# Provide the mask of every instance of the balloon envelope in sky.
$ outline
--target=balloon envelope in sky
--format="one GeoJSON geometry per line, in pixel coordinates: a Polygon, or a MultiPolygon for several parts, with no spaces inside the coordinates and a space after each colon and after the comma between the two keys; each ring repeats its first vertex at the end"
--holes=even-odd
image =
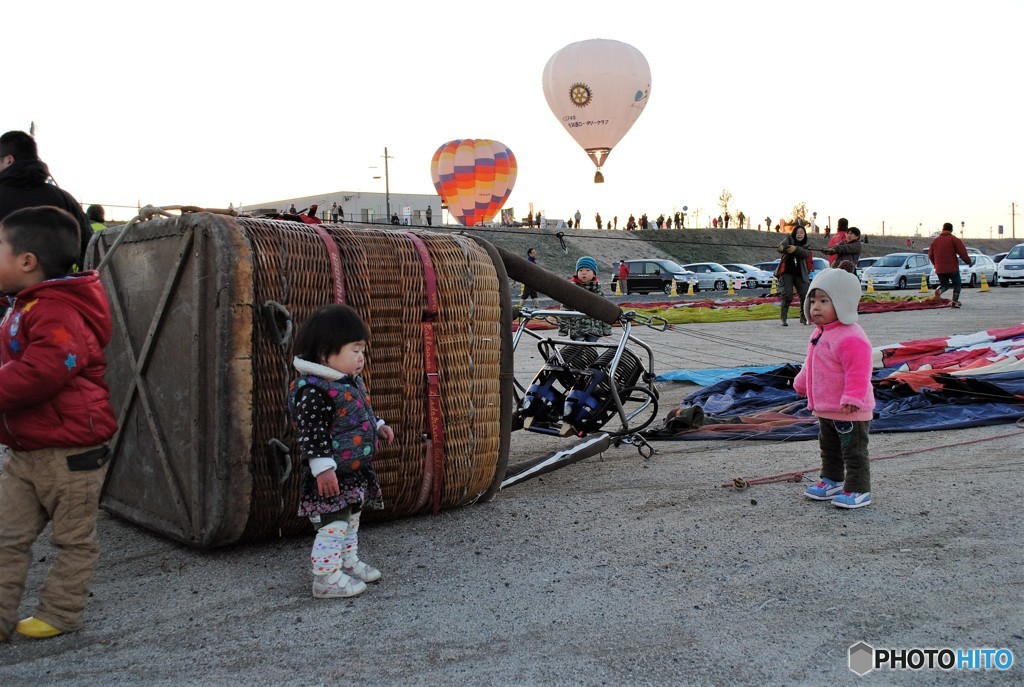
{"type": "Polygon", "coordinates": [[[436,190],[448,207],[451,215],[464,226],[474,226],[495,217],[511,193],[517,174],[516,158],[508,147],[497,141],[486,139],[457,139],[441,145],[433,156],[431,163],[431,176],[436,190]]]}
{"type": "Polygon", "coordinates": [[[543,88],[549,107],[568,132],[587,153],[598,168],[595,174],[595,182],[604,181],[600,168],[611,150],[632,126],[648,102],[651,78],[649,64],[641,52],[631,45],[614,40],[593,39],[570,44],[552,55],[543,70],[543,88]]]}

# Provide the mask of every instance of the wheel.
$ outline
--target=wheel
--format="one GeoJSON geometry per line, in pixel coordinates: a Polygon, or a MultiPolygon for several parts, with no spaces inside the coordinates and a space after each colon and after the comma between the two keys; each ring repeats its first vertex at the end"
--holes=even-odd
{"type": "Polygon", "coordinates": [[[746,283],[746,287],[750,289],[756,289],[758,285],[756,279],[752,278],[748,279],[746,283]]]}
{"type": "Polygon", "coordinates": [[[976,274],[972,273],[969,282],[968,286],[971,288],[975,288],[977,284],[977,278],[976,274]]]}
{"type": "Polygon", "coordinates": [[[668,284],[663,287],[663,291],[665,295],[670,295],[671,293],[672,288],[671,284],[668,284]]]}
{"type": "Polygon", "coordinates": [[[907,286],[907,280],[905,276],[901,276],[898,281],[897,288],[901,290],[906,288],[907,286]]]}
{"type": "Polygon", "coordinates": [[[719,291],[726,290],[727,286],[726,282],[723,280],[715,280],[713,290],[719,291]]]}

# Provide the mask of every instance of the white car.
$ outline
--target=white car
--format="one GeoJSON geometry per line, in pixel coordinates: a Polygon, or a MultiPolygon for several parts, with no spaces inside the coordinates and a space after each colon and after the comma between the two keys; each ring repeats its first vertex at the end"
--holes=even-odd
{"type": "Polygon", "coordinates": [[[972,264],[970,268],[970,277],[966,285],[973,287],[980,287],[983,276],[989,286],[995,286],[998,280],[997,269],[997,265],[991,257],[983,254],[972,254],[972,264]]]}
{"type": "Polygon", "coordinates": [[[858,260],[855,273],[858,278],[863,282],[865,278],[863,273],[866,268],[875,264],[879,258],[877,257],[865,257],[858,260]]]}
{"type": "Polygon", "coordinates": [[[723,263],[722,266],[728,270],[742,274],[744,278],[744,283],[747,288],[753,289],[759,286],[764,287],[770,287],[773,279],[773,273],[753,266],[748,264],[738,263],[723,263]]]}
{"type": "MultiPolygon", "coordinates": [[[[961,282],[963,286],[968,286],[971,279],[971,267],[964,263],[962,259],[957,257],[961,282]]],[[[929,274],[928,279],[928,287],[937,288],[940,282],[934,267],[929,274]]]]}
{"type": "Polygon", "coordinates": [[[727,290],[731,282],[734,286],[738,280],[744,281],[744,275],[727,269],[719,263],[708,262],[683,265],[683,269],[696,274],[698,288],[718,291],[727,290]]]}
{"type": "Polygon", "coordinates": [[[1009,251],[1004,259],[998,264],[997,273],[998,285],[1005,288],[1013,284],[1024,284],[1024,243],[1015,246],[1009,251]]]}
{"type": "MultiPolygon", "coordinates": [[[[983,275],[987,283],[994,286],[998,280],[995,263],[989,256],[982,254],[970,254],[972,259],[972,265],[968,266],[958,257],[960,275],[963,286],[968,287],[980,287],[983,275]]],[[[934,268],[929,275],[928,284],[932,287],[938,287],[939,281],[934,268]]]]}

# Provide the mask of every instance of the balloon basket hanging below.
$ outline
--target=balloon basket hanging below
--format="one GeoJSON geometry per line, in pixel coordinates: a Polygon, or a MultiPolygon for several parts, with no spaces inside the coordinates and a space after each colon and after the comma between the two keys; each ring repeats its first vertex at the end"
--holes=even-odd
{"type": "Polygon", "coordinates": [[[596,170],[595,173],[594,179],[594,183],[604,183],[604,178],[602,173],[600,170],[596,170]]]}

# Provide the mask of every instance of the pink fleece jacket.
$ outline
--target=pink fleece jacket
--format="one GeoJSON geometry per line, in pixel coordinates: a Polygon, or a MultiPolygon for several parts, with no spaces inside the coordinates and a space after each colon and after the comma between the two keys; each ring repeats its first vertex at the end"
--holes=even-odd
{"type": "Polygon", "coordinates": [[[838,420],[859,421],[868,421],[872,419],[875,402],[871,383],[872,365],[872,347],[863,329],[857,324],[848,325],[836,321],[827,325],[817,327],[810,340],[805,363],[793,382],[794,388],[799,394],[808,398],[808,407],[815,416],[838,420]],[[848,404],[858,408],[858,412],[848,413],[841,410],[841,404],[848,404]]]}

